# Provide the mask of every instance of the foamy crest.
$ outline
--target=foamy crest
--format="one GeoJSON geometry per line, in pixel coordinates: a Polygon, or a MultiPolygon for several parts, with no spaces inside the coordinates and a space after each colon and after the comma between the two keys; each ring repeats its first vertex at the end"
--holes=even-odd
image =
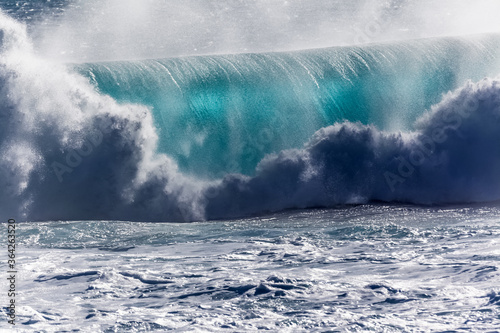
{"type": "Polygon", "coordinates": [[[2,174],[1,179],[1,207],[5,214],[32,220],[63,219],[148,219],[160,220],[201,218],[194,215],[197,209],[193,205],[196,185],[187,186],[188,180],[177,172],[176,164],[166,156],[155,154],[157,139],[150,112],[147,108],[136,105],[118,105],[113,99],[99,94],[81,77],[71,73],[63,66],[39,59],[33,54],[23,26],[1,13],[0,28],[2,39],[0,62],[0,110],[2,118],[0,143],[2,174]],[[188,202],[189,214],[181,214],[177,206],[184,200],[188,202]]]}

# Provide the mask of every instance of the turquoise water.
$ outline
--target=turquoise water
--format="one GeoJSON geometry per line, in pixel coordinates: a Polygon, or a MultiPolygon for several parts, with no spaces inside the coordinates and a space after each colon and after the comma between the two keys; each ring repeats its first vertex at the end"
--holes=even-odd
{"type": "Polygon", "coordinates": [[[171,156],[177,161],[182,171],[201,177],[216,178],[230,172],[253,174],[257,163],[267,154],[302,146],[317,129],[339,122],[347,121],[371,124],[383,130],[408,130],[422,113],[441,100],[443,94],[460,86],[468,79],[476,81],[499,69],[500,38],[497,34],[465,38],[435,39],[357,47],[342,47],[287,53],[248,54],[86,64],[76,66],[77,71],[86,76],[99,91],[121,102],[137,103],[151,108],[160,139],[158,150],[171,156]]]}

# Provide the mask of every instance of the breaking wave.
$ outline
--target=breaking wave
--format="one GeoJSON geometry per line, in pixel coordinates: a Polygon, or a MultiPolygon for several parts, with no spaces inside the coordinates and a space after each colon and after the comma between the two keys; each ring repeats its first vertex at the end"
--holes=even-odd
{"type": "Polygon", "coordinates": [[[365,47],[316,50],[285,54],[219,56],[107,64],[61,65],[35,56],[23,25],[0,13],[0,209],[5,215],[20,216],[25,220],[92,220],[185,221],[237,217],[294,208],[322,207],[376,201],[439,204],[500,200],[500,81],[493,79],[465,83],[467,78],[478,79],[498,72],[498,36],[494,35],[464,39],[442,39],[365,47]],[[449,89],[455,89],[434,106],[449,89]]]}

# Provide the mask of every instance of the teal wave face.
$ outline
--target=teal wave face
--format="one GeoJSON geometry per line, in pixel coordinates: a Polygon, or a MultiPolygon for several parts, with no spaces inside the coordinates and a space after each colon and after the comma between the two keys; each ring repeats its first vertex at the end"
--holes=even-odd
{"type": "Polygon", "coordinates": [[[158,150],[174,157],[184,172],[207,178],[215,178],[229,172],[252,173],[256,165],[266,154],[301,146],[317,129],[346,120],[374,125],[383,130],[409,129],[416,118],[432,105],[440,101],[442,94],[456,88],[469,79],[477,80],[500,72],[500,37],[494,34],[479,37],[434,39],[359,47],[342,47],[285,53],[227,55],[75,65],[77,70],[89,78],[99,91],[125,103],[138,103],[151,107],[160,137],[158,150]]]}

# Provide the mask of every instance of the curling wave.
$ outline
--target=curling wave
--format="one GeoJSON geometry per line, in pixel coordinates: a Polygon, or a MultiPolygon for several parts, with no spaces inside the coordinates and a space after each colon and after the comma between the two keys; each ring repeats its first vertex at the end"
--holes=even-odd
{"type": "Polygon", "coordinates": [[[439,102],[443,94],[464,84],[467,79],[478,80],[490,74],[500,72],[500,35],[483,35],[464,38],[442,38],[357,47],[341,47],[282,53],[224,55],[121,62],[92,63],[75,66],[100,92],[109,95],[119,102],[136,103],[147,106],[151,109],[159,135],[159,150],[175,159],[182,171],[196,176],[215,179],[229,172],[237,172],[252,175],[258,162],[267,154],[301,146],[319,129],[345,120],[374,125],[383,130],[408,130],[424,110],[439,102]]]}
{"type": "MultiPolygon", "coordinates": [[[[159,126],[153,115],[155,105],[132,104],[105,94],[96,76],[98,91],[86,78],[63,66],[46,61],[35,56],[23,25],[0,13],[0,184],[0,209],[5,215],[18,216],[26,220],[92,220],[183,221],[237,217],[285,209],[315,207],[367,202],[375,200],[433,204],[498,200],[500,196],[500,135],[498,129],[500,118],[500,82],[492,79],[467,84],[444,98],[416,121],[408,132],[383,131],[370,124],[372,118],[346,117],[349,107],[325,121],[338,122],[332,126],[322,128],[323,122],[309,126],[306,132],[295,131],[301,138],[308,131],[317,130],[303,147],[278,151],[263,158],[251,175],[227,174],[217,180],[205,181],[179,171],[176,156],[160,153],[158,132],[162,137],[169,128],[159,126]]],[[[307,89],[283,108],[265,110],[281,114],[279,120],[289,112],[293,113],[301,95],[315,100],[307,89]]],[[[493,49],[477,49],[484,55],[489,54],[488,67],[496,60],[493,49]]],[[[312,74],[308,82],[298,79],[287,90],[310,85],[313,79],[312,74]]],[[[368,78],[363,90],[375,84],[375,76],[368,78]]],[[[301,112],[297,112],[298,119],[290,118],[302,125],[301,112]]],[[[363,101],[368,104],[370,95],[366,89],[363,101]]],[[[213,159],[227,159],[229,155],[214,155],[213,159]]],[[[418,76],[415,84],[419,87],[422,77],[418,76]]],[[[359,75],[358,84],[367,77],[359,75]]],[[[431,67],[433,59],[425,58],[431,67]]],[[[223,132],[228,129],[221,126],[217,129],[223,132]]],[[[273,87],[268,93],[277,94],[273,87]]],[[[261,93],[248,95],[257,98],[261,93]]],[[[451,85],[459,85],[455,78],[451,85]]],[[[243,99],[239,104],[247,107],[243,99]]],[[[437,85],[444,90],[447,85],[437,85]]],[[[406,111],[403,103],[401,113],[406,111]]]]}

